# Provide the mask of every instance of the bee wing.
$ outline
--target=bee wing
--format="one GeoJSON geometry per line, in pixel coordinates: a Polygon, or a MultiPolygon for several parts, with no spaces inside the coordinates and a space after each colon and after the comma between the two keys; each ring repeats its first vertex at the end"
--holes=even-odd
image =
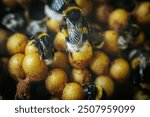
{"type": "Polygon", "coordinates": [[[51,7],[53,10],[59,11],[63,5],[64,5],[66,1],[64,0],[53,0],[51,7]]]}
{"type": "Polygon", "coordinates": [[[81,43],[82,41],[82,29],[83,27],[81,22],[76,22],[76,23],[74,26],[73,23],[68,19],[66,19],[66,22],[69,36],[69,40],[71,43],[76,45],[77,43],[77,45],[81,43]]]}

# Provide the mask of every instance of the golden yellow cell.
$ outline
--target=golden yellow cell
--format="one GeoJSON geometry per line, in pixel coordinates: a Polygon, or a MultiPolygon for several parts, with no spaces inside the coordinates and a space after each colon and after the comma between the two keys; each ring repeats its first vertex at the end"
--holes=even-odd
{"type": "Polygon", "coordinates": [[[28,41],[28,42],[25,48],[25,52],[26,56],[28,54],[34,53],[38,53],[38,50],[33,43],[34,41],[35,40],[32,40],[28,41]]]}
{"type": "Polygon", "coordinates": [[[91,0],[75,0],[76,4],[82,9],[86,16],[87,14],[88,16],[91,15],[93,8],[93,1],[91,0]]]}
{"type": "Polygon", "coordinates": [[[59,52],[55,52],[54,55],[52,62],[50,66],[52,67],[50,68],[60,68],[66,71],[68,69],[69,63],[68,57],[65,53],[59,52]]]}
{"type": "Polygon", "coordinates": [[[104,32],[104,44],[103,48],[107,51],[112,54],[119,54],[121,51],[119,47],[118,48],[118,43],[119,35],[116,31],[110,30],[108,30],[104,32]]]}
{"type": "Polygon", "coordinates": [[[26,44],[27,44],[28,40],[28,39],[24,34],[18,33],[16,33],[12,35],[8,38],[7,45],[7,49],[10,55],[12,55],[18,53],[24,53],[26,44]]]}
{"type": "Polygon", "coordinates": [[[26,75],[26,78],[30,80],[31,81],[38,81],[43,80],[45,79],[48,72],[48,69],[44,61],[40,59],[40,58],[39,54],[35,53],[30,53],[32,54],[27,54],[24,59],[23,62],[22,67],[23,65],[23,69],[26,75]]]}
{"type": "Polygon", "coordinates": [[[87,69],[72,69],[71,77],[73,82],[80,83],[78,84],[90,83],[91,80],[89,72],[87,69]]]}
{"type": "Polygon", "coordinates": [[[94,53],[89,65],[90,65],[90,67],[91,71],[98,75],[100,75],[107,74],[109,71],[110,64],[110,60],[108,56],[103,52],[101,51],[96,51],[98,52],[94,52],[94,53]]]}
{"type": "Polygon", "coordinates": [[[115,88],[115,86],[113,80],[108,76],[100,76],[95,79],[95,84],[98,85],[102,86],[102,87],[106,93],[108,97],[111,97],[113,95],[115,88]]]}
{"type": "Polygon", "coordinates": [[[128,12],[124,9],[116,9],[113,11],[112,12],[109,17],[109,24],[110,28],[114,30],[119,31],[128,23],[129,16],[128,12]]]}
{"type": "Polygon", "coordinates": [[[60,33],[57,33],[56,37],[54,38],[54,42],[53,43],[56,50],[59,51],[66,52],[66,40],[65,36],[62,32],[58,32],[60,33]]]}
{"type": "Polygon", "coordinates": [[[46,24],[49,30],[55,32],[55,33],[59,32],[59,27],[61,23],[62,22],[54,19],[48,19],[46,22],[46,24]]]}
{"type": "Polygon", "coordinates": [[[148,1],[144,1],[146,2],[141,2],[137,8],[136,7],[135,13],[135,17],[136,17],[138,22],[142,24],[145,24],[150,23],[150,2],[148,1]]]}
{"type": "Polygon", "coordinates": [[[113,78],[118,81],[122,81],[120,82],[127,80],[129,78],[130,72],[130,67],[128,63],[125,59],[121,58],[117,58],[119,59],[115,59],[112,64],[110,70],[110,74],[112,77],[113,78]]]}
{"type": "Polygon", "coordinates": [[[96,16],[98,21],[101,22],[107,23],[109,18],[109,16],[111,13],[113,9],[113,8],[105,4],[104,5],[100,5],[96,10],[96,16]]]}
{"type": "Polygon", "coordinates": [[[51,69],[53,70],[49,71],[48,75],[45,81],[46,88],[48,91],[48,92],[54,96],[61,97],[63,90],[65,86],[68,81],[68,78],[66,72],[61,69],[51,69]]]}
{"type": "Polygon", "coordinates": [[[9,73],[14,80],[19,81],[23,79],[25,79],[25,73],[22,67],[23,60],[25,56],[24,54],[16,54],[14,55],[9,59],[8,68],[9,73]]]}
{"type": "Polygon", "coordinates": [[[91,46],[89,42],[87,40],[83,45],[83,46],[79,51],[79,52],[74,51],[69,53],[69,61],[71,65],[75,68],[80,69],[86,68],[87,64],[88,65],[93,53],[92,47],[91,46]]]}
{"type": "Polygon", "coordinates": [[[62,98],[64,100],[80,100],[84,99],[84,92],[82,86],[77,83],[68,83],[65,87],[63,91],[62,98]]]}

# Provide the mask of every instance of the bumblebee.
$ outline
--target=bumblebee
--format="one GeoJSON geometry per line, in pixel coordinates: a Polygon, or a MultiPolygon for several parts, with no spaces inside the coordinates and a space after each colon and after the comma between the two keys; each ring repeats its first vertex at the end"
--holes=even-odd
{"type": "Polygon", "coordinates": [[[5,27],[9,30],[13,32],[16,32],[22,30],[22,29],[25,25],[25,21],[20,14],[16,13],[9,13],[3,17],[2,20],[2,25],[5,27]]]}
{"type": "Polygon", "coordinates": [[[63,24],[61,26],[61,30],[62,32],[65,36],[67,43],[66,42],[67,46],[68,51],[79,51],[81,47],[82,47],[84,42],[87,40],[88,30],[88,25],[85,17],[82,10],[79,7],[75,6],[71,6],[67,8],[63,13],[64,17],[63,20],[63,24]]]}
{"type": "Polygon", "coordinates": [[[90,84],[84,84],[83,86],[85,98],[87,100],[94,100],[97,99],[95,100],[105,99],[106,98],[106,94],[103,88],[99,85],[97,85],[93,83],[88,83],[90,84]]]}
{"type": "Polygon", "coordinates": [[[144,50],[133,50],[129,55],[129,60],[131,60],[131,66],[133,70],[132,79],[132,83],[136,85],[140,85],[142,83],[150,83],[149,73],[150,71],[150,57],[149,52],[148,52],[144,50]]]}
{"type": "Polygon", "coordinates": [[[88,35],[88,40],[93,47],[93,48],[100,49],[104,46],[104,38],[102,34],[102,29],[101,31],[100,27],[96,27],[98,26],[93,24],[92,26],[89,22],[88,24],[88,32],[89,30],[88,35]]]}
{"type": "MultiPolygon", "coordinates": [[[[86,40],[88,33],[88,25],[86,19],[82,10],[78,7],[74,1],[75,0],[53,0],[51,4],[51,6],[49,10],[51,9],[51,10],[49,13],[47,11],[47,15],[50,15],[50,17],[55,19],[60,20],[62,21],[62,25],[60,27],[62,32],[65,36],[67,41],[67,47],[68,51],[79,51],[79,50],[82,46],[83,42],[86,40]],[[51,12],[52,11],[53,11],[53,13],[51,12]],[[55,11],[55,14],[54,12],[55,11]]],[[[46,12],[46,9],[45,10],[46,12]]]]}
{"type": "Polygon", "coordinates": [[[36,35],[31,38],[34,39],[34,40],[32,44],[36,45],[34,46],[37,47],[41,60],[42,58],[46,63],[47,65],[51,64],[52,61],[54,56],[54,49],[52,45],[52,40],[51,40],[49,35],[46,33],[37,33],[36,35]]]}
{"type": "Polygon", "coordinates": [[[121,32],[120,36],[118,40],[118,46],[119,48],[124,50],[125,49],[126,49],[131,46],[135,44],[134,43],[136,44],[136,41],[138,44],[139,39],[140,38],[138,38],[141,32],[141,31],[138,25],[134,24],[129,24],[125,26],[125,27],[121,32]]]}

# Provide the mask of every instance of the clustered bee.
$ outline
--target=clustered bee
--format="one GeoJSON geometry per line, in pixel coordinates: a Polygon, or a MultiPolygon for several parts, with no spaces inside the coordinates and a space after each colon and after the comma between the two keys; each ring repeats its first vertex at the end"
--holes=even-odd
{"type": "Polygon", "coordinates": [[[30,36],[35,34],[39,32],[47,32],[47,28],[45,24],[44,25],[45,21],[46,18],[45,18],[41,20],[35,20],[28,22],[25,18],[21,16],[21,14],[15,12],[13,13],[9,13],[2,18],[2,25],[11,32],[13,33],[18,32],[23,32],[21,33],[25,32],[25,33],[30,36]]]}
{"type": "Polygon", "coordinates": [[[119,48],[123,49],[123,50],[128,48],[132,45],[131,44],[135,42],[141,31],[138,25],[134,24],[131,23],[131,24],[126,25],[122,31],[121,32],[120,36],[118,40],[118,44],[119,48]]]}
{"type": "Polygon", "coordinates": [[[2,25],[4,26],[9,30],[13,32],[19,31],[22,27],[23,29],[24,24],[25,26],[25,22],[24,19],[19,15],[21,14],[15,13],[10,13],[6,15],[2,18],[2,25]]]}
{"type": "Polygon", "coordinates": [[[147,76],[149,76],[150,68],[150,57],[149,52],[141,50],[134,50],[130,53],[129,57],[131,61],[131,65],[133,70],[133,75],[132,79],[133,78],[132,80],[133,84],[138,85],[141,83],[149,83],[150,81],[149,77],[147,76]]]}
{"type": "Polygon", "coordinates": [[[54,50],[52,46],[52,44],[50,36],[46,33],[37,33],[36,35],[31,38],[35,40],[34,42],[33,40],[33,43],[37,48],[41,58],[42,59],[46,62],[47,65],[51,64],[54,54],[54,50]]]}
{"type": "MultiPolygon", "coordinates": [[[[64,34],[66,38],[67,42],[67,50],[71,52],[72,51],[79,51],[85,41],[87,41],[87,35],[90,36],[96,35],[95,34],[99,36],[98,32],[93,29],[89,24],[86,17],[85,16],[81,8],[78,7],[74,1],[75,0],[53,0],[51,4],[52,5],[46,5],[45,8],[45,12],[48,17],[53,18],[57,20],[62,20],[62,25],[60,26],[61,30],[64,34]]],[[[88,40],[88,41],[94,45],[98,46],[100,42],[101,44],[102,42],[100,38],[100,40],[96,38],[94,41],[88,40]]]]}
{"type": "Polygon", "coordinates": [[[85,42],[87,38],[88,31],[87,24],[85,17],[82,11],[79,7],[75,6],[71,6],[67,8],[64,12],[64,21],[62,26],[60,27],[63,29],[61,29],[63,33],[64,33],[67,41],[67,45],[68,51],[74,51],[72,50],[78,51],[79,51],[79,50],[82,46],[83,42],[85,42]]]}
{"type": "Polygon", "coordinates": [[[88,40],[94,48],[99,49],[101,49],[103,47],[104,43],[104,38],[102,34],[102,30],[97,28],[93,25],[88,25],[88,29],[89,31],[88,36],[88,40]]]}
{"type": "Polygon", "coordinates": [[[85,36],[86,36],[88,32],[86,26],[87,28],[86,20],[85,22],[85,17],[82,11],[74,2],[75,1],[69,0],[71,1],[63,0],[53,0],[49,8],[48,4],[46,7],[45,5],[45,13],[51,18],[57,19],[55,20],[62,19],[63,21],[63,23],[61,27],[61,30],[65,35],[67,41],[67,45],[68,51],[73,51],[71,50],[79,51],[79,49],[82,45],[83,41],[85,40],[85,36]]]}
{"type": "Polygon", "coordinates": [[[95,100],[96,98],[96,96],[98,92],[97,88],[95,84],[86,84],[82,87],[84,87],[85,99],[90,100],[95,100]]]}
{"type": "Polygon", "coordinates": [[[105,99],[106,97],[106,93],[103,88],[99,85],[97,85],[94,83],[87,83],[89,84],[84,84],[83,86],[85,98],[87,100],[94,100],[105,99]]]}

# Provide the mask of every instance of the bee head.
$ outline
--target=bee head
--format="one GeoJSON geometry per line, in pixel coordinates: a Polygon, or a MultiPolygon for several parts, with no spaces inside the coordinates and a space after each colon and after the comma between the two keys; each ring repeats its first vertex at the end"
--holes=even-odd
{"type": "Polygon", "coordinates": [[[64,14],[66,18],[67,18],[75,25],[76,22],[81,22],[82,24],[84,16],[84,15],[82,11],[79,7],[73,6],[71,7],[70,7],[64,11],[64,14]]]}
{"type": "Polygon", "coordinates": [[[126,26],[128,27],[125,28],[125,31],[129,33],[132,37],[137,37],[140,33],[140,29],[138,25],[134,24],[130,24],[126,26]]]}

